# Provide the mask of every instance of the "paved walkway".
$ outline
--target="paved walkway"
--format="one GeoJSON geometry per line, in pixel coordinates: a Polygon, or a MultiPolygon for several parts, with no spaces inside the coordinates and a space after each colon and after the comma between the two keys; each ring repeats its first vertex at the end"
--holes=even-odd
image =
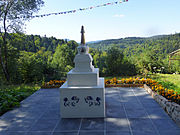
{"type": "Polygon", "coordinates": [[[59,93],[58,89],[42,89],[38,91],[23,101],[22,102],[20,107],[6,113],[0,117],[0,135],[180,135],[180,129],[169,117],[164,111],[151,97],[144,89],[140,88],[106,88],[106,118],[92,119],[63,119],[59,116],[60,112],[59,101],[59,93]]]}

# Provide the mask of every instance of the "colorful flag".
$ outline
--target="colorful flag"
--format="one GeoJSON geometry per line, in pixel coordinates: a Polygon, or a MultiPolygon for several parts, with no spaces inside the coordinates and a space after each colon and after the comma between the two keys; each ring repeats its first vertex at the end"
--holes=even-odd
{"type": "MultiPolygon", "coordinates": [[[[37,16],[37,18],[46,16],[55,15],[66,14],[70,13],[74,13],[78,11],[88,10],[89,8],[89,10],[92,9],[99,7],[107,6],[108,5],[112,5],[124,2],[128,2],[128,0],[118,0],[120,1],[113,2],[109,3],[111,2],[108,3],[95,6],[91,6],[86,8],[81,8],[73,10],[63,12],[53,13],[45,14],[41,15],[29,16],[28,18],[36,18],[37,16]]],[[[15,18],[27,18],[25,16],[20,17],[16,16],[15,18]]]]}

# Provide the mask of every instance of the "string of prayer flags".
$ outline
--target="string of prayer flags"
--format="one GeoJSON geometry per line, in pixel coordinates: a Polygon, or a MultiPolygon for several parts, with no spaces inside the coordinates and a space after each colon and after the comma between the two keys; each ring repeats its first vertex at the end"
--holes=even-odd
{"type": "MultiPolygon", "coordinates": [[[[128,2],[128,0],[121,0],[119,1],[108,3],[103,4],[95,6],[91,6],[86,8],[81,8],[67,11],[54,13],[45,14],[32,16],[29,16],[29,18],[35,18],[44,17],[52,15],[60,15],[74,13],[78,11],[81,11],[88,10],[100,7],[109,6],[110,5],[119,4],[124,2],[128,2]]],[[[25,18],[25,16],[21,17],[16,17],[19,18],[25,18]]]]}

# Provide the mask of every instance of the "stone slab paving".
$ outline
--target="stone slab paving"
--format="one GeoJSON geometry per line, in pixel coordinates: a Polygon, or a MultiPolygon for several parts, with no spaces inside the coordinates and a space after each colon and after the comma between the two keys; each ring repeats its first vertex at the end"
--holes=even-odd
{"type": "Polygon", "coordinates": [[[180,135],[180,129],[170,118],[158,104],[152,98],[143,88],[106,88],[106,118],[90,119],[62,119],[60,115],[59,98],[59,89],[41,89],[28,98],[21,102],[21,106],[10,111],[6,113],[0,117],[0,135],[180,135]]]}

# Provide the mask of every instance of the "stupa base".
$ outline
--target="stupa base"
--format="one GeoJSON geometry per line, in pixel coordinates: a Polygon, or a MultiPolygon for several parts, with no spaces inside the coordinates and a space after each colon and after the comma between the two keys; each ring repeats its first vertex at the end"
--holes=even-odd
{"type": "Polygon", "coordinates": [[[90,118],[105,117],[105,93],[104,82],[104,78],[99,78],[99,83],[97,86],[77,87],[68,87],[67,82],[63,84],[60,88],[60,110],[61,118],[90,118]]]}

